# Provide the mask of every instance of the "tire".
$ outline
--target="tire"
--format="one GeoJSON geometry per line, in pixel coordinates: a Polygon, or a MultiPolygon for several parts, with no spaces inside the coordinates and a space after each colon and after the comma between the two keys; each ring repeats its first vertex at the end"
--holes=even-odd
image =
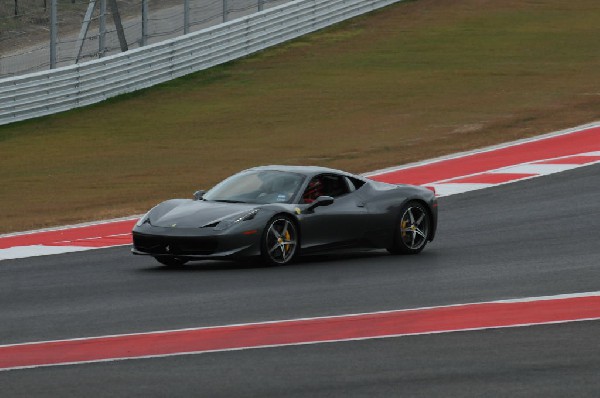
{"type": "Polygon", "coordinates": [[[184,265],[188,262],[187,261],[176,257],[164,256],[158,256],[154,257],[157,261],[163,265],[170,267],[179,267],[184,265]]]}
{"type": "Polygon", "coordinates": [[[419,254],[424,248],[429,240],[430,226],[430,214],[425,205],[419,202],[412,201],[407,203],[401,208],[399,220],[395,228],[393,246],[387,250],[392,254],[419,254]]]}
{"type": "Polygon", "coordinates": [[[272,266],[288,264],[294,260],[298,251],[299,245],[299,237],[297,225],[290,217],[283,215],[279,215],[274,217],[267,223],[261,239],[261,256],[264,262],[272,266]]]}

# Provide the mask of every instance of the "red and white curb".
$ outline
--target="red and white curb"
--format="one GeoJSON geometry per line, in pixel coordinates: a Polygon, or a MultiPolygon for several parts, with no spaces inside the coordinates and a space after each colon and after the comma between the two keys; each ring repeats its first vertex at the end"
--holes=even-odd
{"type": "Polygon", "coordinates": [[[129,359],[152,358],[237,350],[387,338],[406,336],[551,324],[596,320],[600,320],[600,292],[584,293],[454,305],[302,319],[196,328],[49,341],[32,342],[0,346],[0,371],[50,366],[113,361],[129,359]]]}
{"type": "MultiPolygon", "coordinates": [[[[390,183],[403,183],[434,187],[438,196],[446,196],[538,177],[600,162],[600,122],[567,130],[474,151],[364,174],[369,178],[390,183]]],[[[131,244],[131,231],[138,217],[122,219],[71,226],[56,229],[36,231],[5,235],[0,235],[0,260],[13,259],[127,245],[131,244]]]]}
{"type": "Polygon", "coordinates": [[[434,187],[438,196],[446,196],[542,176],[593,164],[600,162],[600,122],[537,137],[483,149],[370,173],[365,176],[380,181],[392,183],[404,183],[434,187]]]}
{"type": "Polygon", "coordinates": [[[552,174],[572,169],[597,163],[600,163],[600,151],[576,155],[525,163],[519,165],[504,167],[482,173],[478,173],[471,175],[431,182],[423,185],[434,188],[438,196],[446,196],[500,185],[552,174]]]}
{"type": "Polygon", "coordinates": [[[0,260],[23,258],[46,255],[57,254],[128,245],[132,244],[131,231],[138,217],[133,217],[102,222],[88,223],[60,228],[5,235],[0,236],[0,260]]]}

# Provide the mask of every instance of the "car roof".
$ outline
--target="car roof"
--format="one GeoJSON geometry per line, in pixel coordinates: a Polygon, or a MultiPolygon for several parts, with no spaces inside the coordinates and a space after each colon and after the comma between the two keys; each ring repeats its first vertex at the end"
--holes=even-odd
{"type": "Polygon", "coordinates": [[[254,167],[247,170],[265,170],[280,171],[297,173],[309,176],[326,173],[330,173],[339,174],[352,177],[359,178],[359,177],[347,172],[335,169],[325,167],[317,166],[305,166],[283,165],[270,165],[266,166],[260,166],[254,167]]]}

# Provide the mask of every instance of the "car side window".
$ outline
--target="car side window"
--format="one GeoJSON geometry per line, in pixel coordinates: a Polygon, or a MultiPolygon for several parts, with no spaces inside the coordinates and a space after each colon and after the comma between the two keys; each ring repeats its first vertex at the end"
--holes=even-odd
{"type": "Polygon", "coordinates": [[[361,188],[365,183],[365,182],[359,179],[350,177],[346,177],[347,180],[350,186],[351,191],[357,190],[361,188]]]}
{"type": "Polygon", "coordinates": [[[304,203],[311,203],[320,196],[330,196],[335,198],[346,194],[350,192],[349,186],[344,176],[329,174],[324,174],[313,177],[309,183],[303,195],[303,199],[304,203]]]}

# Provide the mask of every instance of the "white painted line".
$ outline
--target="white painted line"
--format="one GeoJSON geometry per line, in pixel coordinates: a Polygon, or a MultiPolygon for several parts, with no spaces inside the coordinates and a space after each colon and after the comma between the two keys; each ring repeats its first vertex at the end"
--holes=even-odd
{"type": "Polygon", "coordinates": [[[4,260],[24,258],[39,256],[58,254],[83,251],[93,249],[93,248],[77,246],[55,246],[33,245],[31,246],[19,246],[0,250],[0,260],[4,260]]]}
{"type": "Polygon", "coordinates": [[[516,328],[573,323],[596,321],[600,320],[598,317],[589,318],[555,321],[516,324],[497,326],[489,326],[469,328],[446,329],[437,331],[413,332],[363,337],[347,338],[341,338],[333,340],[319,340],[303,342],[260,345],[246,347],[226,348],[208,350],[162,354],[124,357],[83,361],[11,367],[7,368],[1,368],[0,372],[52,367],[114,362],[130,360],[138,360],[166,358],[180,356],[199,355],[226,352],[232,352],[261,349],[278,348],[300,346],[308,346],[320,344],[328,344],[350,342],[357,342],[371,340],[379,340],[406,337],[444,334],[451,333],[472,332],[503,329],[516,328]]]}
{"type": "Polygon", "coordinates": [[[491,187],[498,184],[471,183],[431,183],[429,184],[425,184],[426,186],[435,188],[436,196],[448,196],[452,195],[491,187]]]}
{"type": "Polygon", "coordinates": [[[524,164],[502,168],[494,170],[488,171],[491,173],[505,173],[524,174],[528,174],[547,175],[564,171],[576,168],[583,165],[571,164],[536,164],[530,163],[528,164],[524,164]]]}
{"type": "Polygon", "coordinates": [[[0,238],[4,238],[27,235],[38,233],[46,232],[50,232],[75,229],[77,228],[94,226],[119,222],[124,221],[130,221],[137,220],[144,215],[142,214],[125,217],[112,219],[96,221],[82,223],[70,225],[53,227],[41,229],[19,232],[4,234],[0,234],[0,238]]]}
{"type": "MultiPolygon", "coordinates": [[[[471,327],[463,327],[441,328],[437,330],[420,331],[356,337],[344,337],[336,339],[319,339],[311,341],[305,341],[238,347],[210,349],[198,351],[186,351],[163,354],[158,354],[86,360],[70,362],[27,365],[2,368],[0,372],[45,367],[61,366],[85,364],[156,358],[224,352],[239,351],[253,349],[271,348],[357,341],[374,340],[410,336],[433,335],[446,333],[480,331],[494,329],[516,328],[543,325],[549,325],[600,320],[599,317],[580,318],[574,317],[570,319],[541,321],[537,322],[500,325],[494,325],[471,327]]],[[[541,301],[553,301],[567,299],[590,297],[600,297],[600,292],[585,292],[581,293],[565,294],[553,296],[531,297],[462,304],[458,304],[372,312],[329,316],[292,319],[229,325],[179,329],[125,334],[33,342],[0,345],[0,348],[43,345],[74,341],[79,341],[85,344],[85,340],[89,340],[163,334],[168,334],[185,331],[196,331],[210,329],[217,329],[233,327],[242,327],[319,320],[334,320],[338,318],[346,318],[385,314],[422,311],[456,307],[463,307],[494,304],[511,303],[521,303],[541,301]]]]}
{"type": "Polygon", "coordinates": [[[568,293],[553,295],[526,297],[521,297],[480,302],[471,302],[452,304],[409,308],[368,312],[351,313],[347,314],[324,316],[293,318],[288,318],[279,320],[238,323],[199,327],[193,327],[142,332],[115,334],[51,340],[8,344],[0,344],[0,348],[27,345],[53,343],[76,341],[83,341],[93,339],[98,339],[113,338],[131,336],[141,336],[153,334],[166,334],[189,331],[216,329],[231,327],[255,326],[293,322],[311,321],[364,316],[389,314],[403,312],[417,312],[427,310],[458,307],[502,303],[513,303],[543,301],[549,301],[567,299],[590,297],[600,297],[600,291],[592,291],[588,292],[568,293]]]}
{"type": "Polygon", "coordinates": [[[418,167],[441,162],[452,159],[467,157],[473,155],[497,150],[532,142],[541,141],[550,138],[575,133],[592,128],[600,127],[600,121],[587,124],[534,137],[530,138],[522,139],[510,142],[469,151],[462,152],[440,157],[408,164],[404,165],[387,168],[361,174],[362,176],[371,177],[382,174],[386,174],[391,172],[418,167]]]}

